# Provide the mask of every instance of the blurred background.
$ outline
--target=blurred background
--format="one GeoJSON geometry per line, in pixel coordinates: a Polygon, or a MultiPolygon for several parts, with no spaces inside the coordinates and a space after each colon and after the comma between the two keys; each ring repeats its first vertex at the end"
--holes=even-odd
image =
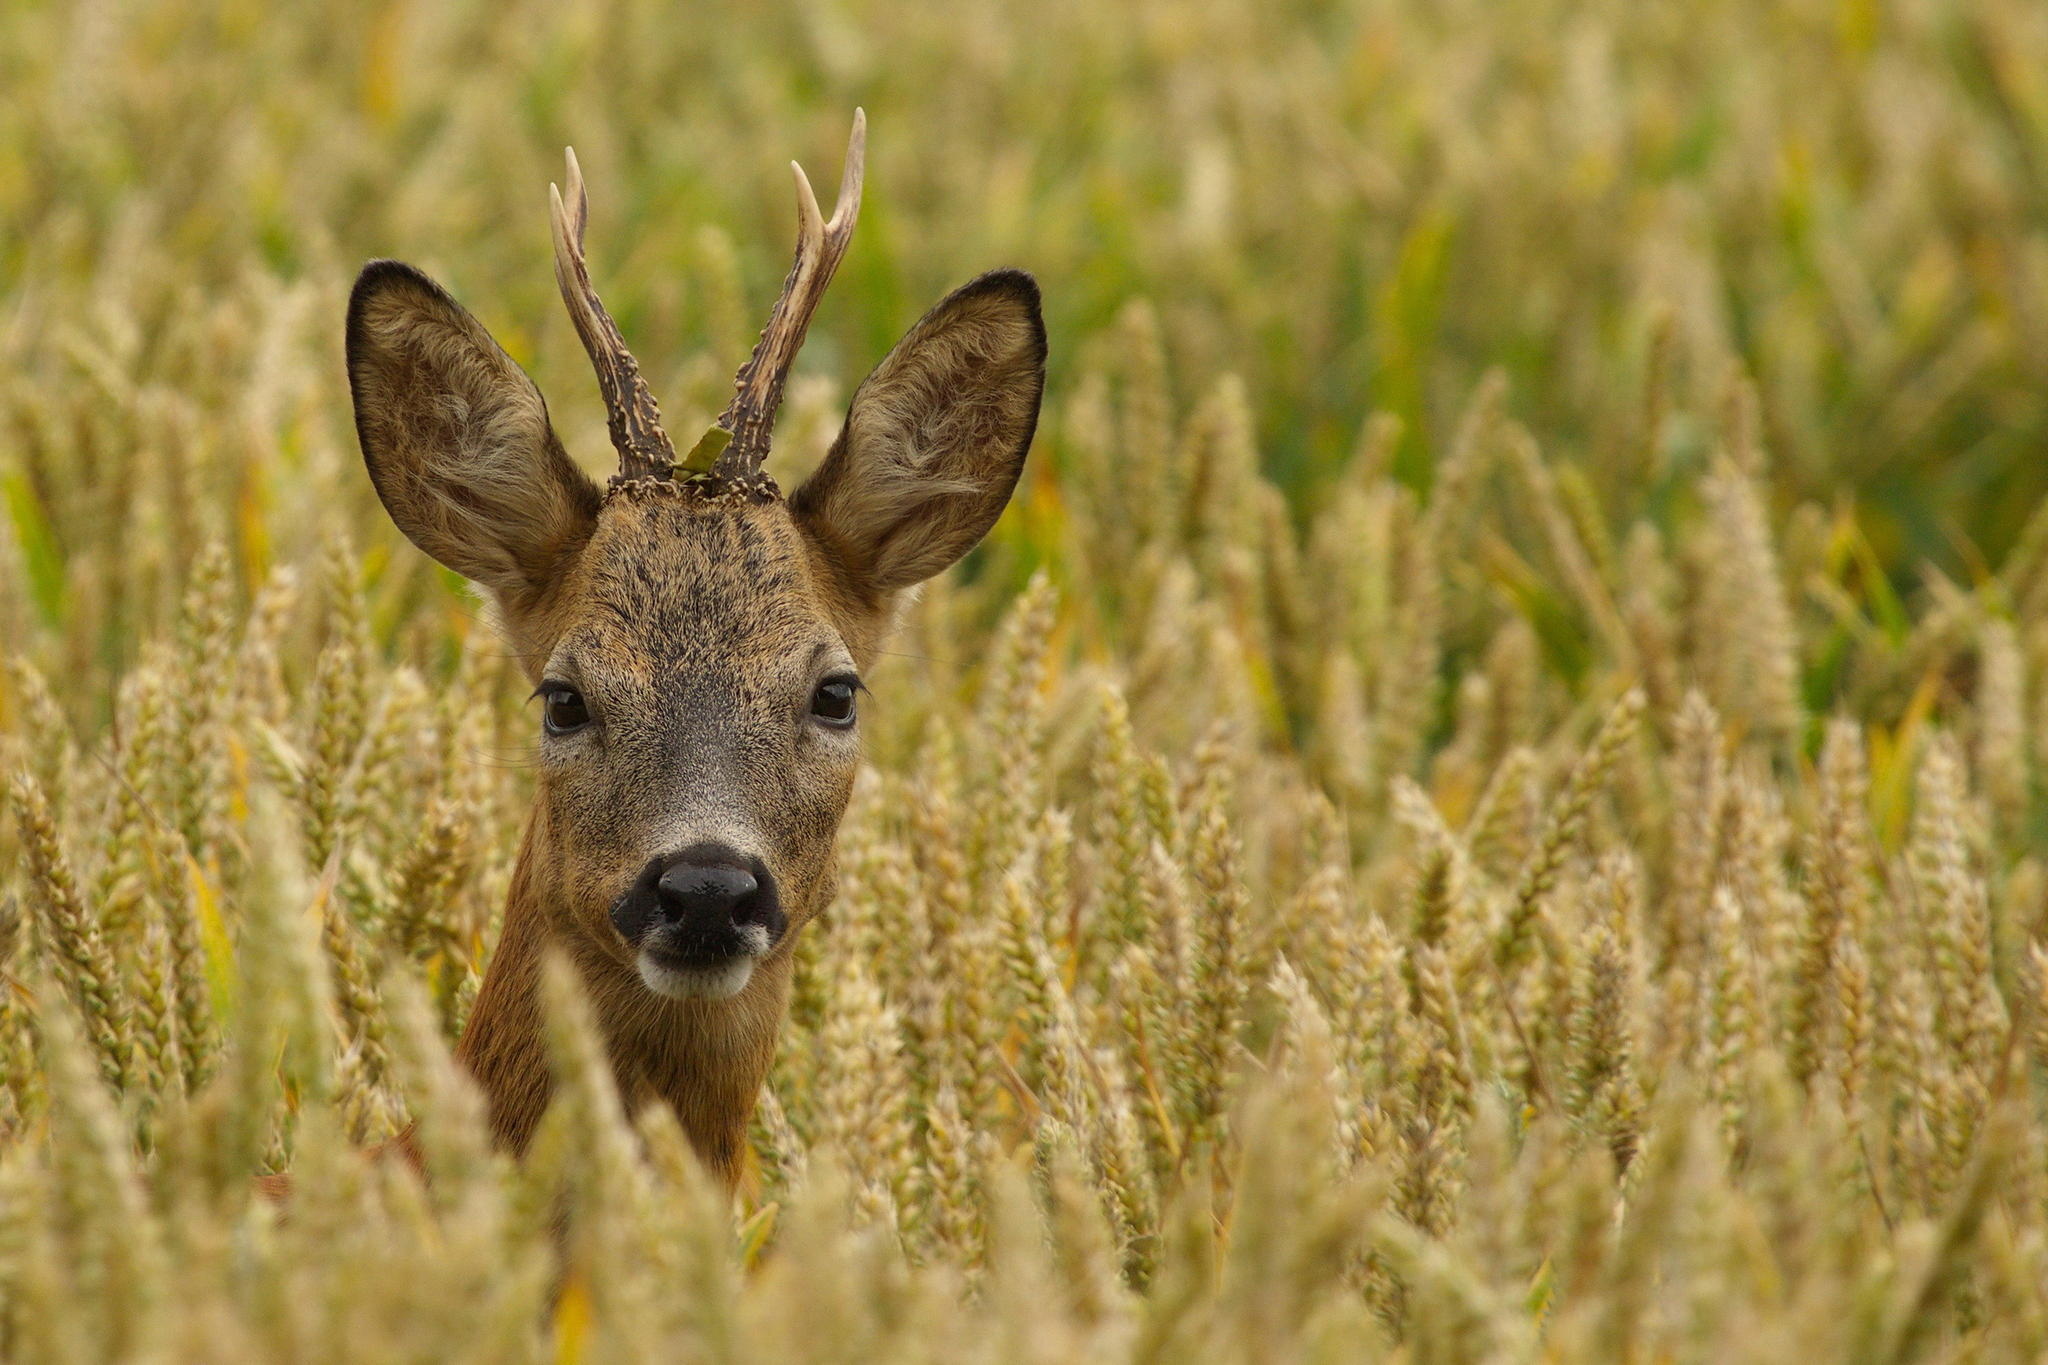
{"type": "Polygon", "coordinates": [[[2048,1358],[2048,235],[2048,5],[2038,0],[850,0],[686,6],[654,0],[0,0],[0,1018],[0,1354],[12,1359],[1344,1359],[1766,1361],[2048,1358]],[[1038,274],[1052,336],[1046,409],[1020,494],[983,548],[923,592],[861,703],[867,766],[839,838],[840,896],[797,947],[792,1012],[755,1128],[738,1278],[674,1140],[640,1164],[591,1064],[535,1163],[494,1166],[439,1045],[463,1030],[507,900],[539,729],[523,680],[464,586],[401,540],[364,477],[342,367],[343,307],[364,260],[399,256],[442,280],[537,378],[570,451],[599,477],[614,467],[594,378],[555,293],[546,197],[572,143],[590,180],[590,269],[685,450],[721,407],[791,259],[793,157],[830,198],[855,107],[871,127],[863,219],[792,381],[769,469],[791,488],[832,440],[854,384],[944,291],[996,265],[1038,274]],[[429,1191],[354,1158],[412,1116],[447,1146],[429,1191]],[[309,1172],[289,1219],[251,1209],[251,1170],[309,1172]],[[1293,1078],[1289,1108],[1240,1101],[1246,1074],[1293,1078]]]}
{"type": "Polygon", "coordinates": [[[210,537],[231,538],[250,579],[337,525],[389,549],[355,460],[339,363],[341,301],[363,259],[399,255],[442,278],[537,375],[577,455],[595,469],[609,461],[591,378],[553,292],[544,197],[573,143],[593,186],[592,269],[679,432],[714,415],[787,264],[794,222],[787,159],[832,183],[853,107],[865,105],[873,126],[867,204],[854,247],[805,353],[813,427],[791,419],[783,473],[813,457],[846,390],[941,291],[995,264],[1031,268],[1045,283],[1054,370],[1034,495],[1049,515],[1075,442],[1116,446],[1121,436],[1088,423],[1134,359],[1126,323],[1153,337],[1172,402],[1194,404],[1225,375],[1241,377],[1258,464],[1304,519],[1328,494],[1374,411],[1401,419],[1390,457],[1396,478],[1423,494],[1482,375],[1504,375],[1503,408],[1582,475],[1611,526],[1666,517],[1702,467],[1731,374],[1752,379],[1775,511],[1810,505],[1812,531],[1853,518],[1863,568],[1910,592],[1928,562],[1965,581],[2010,548],[2048,480],[2048,10],[2022,0],[1337,3],[862,2],[690,7],[645,0],[299,4],[15,0],[0,18],[0,480],[41,623],[114,593],[124,609],[87,614],[126,635],[173,601],[174,565],[210,537]],[[75,557],[107,537],[125,545],[119,583],[81,582],[75,557]]]}

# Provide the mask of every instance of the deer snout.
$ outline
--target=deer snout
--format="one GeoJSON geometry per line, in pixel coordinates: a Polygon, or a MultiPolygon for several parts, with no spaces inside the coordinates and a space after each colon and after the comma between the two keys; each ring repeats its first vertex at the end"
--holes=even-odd
{"type": "Polygon", "coordinates": [[[655,883],[659,911],[666,924],[720,926],[738,922],[757,897],[760,882],[749,870],[733,865],[679,859],[665,868],[655,883]]]}
{"type": "Polygon", "coordinates": [[[738,990],[750,975],[753,962],[770,951],[788,926],[774,879],[763,862],[724,845],[702,844],[652,860],[612,909],[613,925],[638,952],[640,975],[651,988],[670,996],[724,996],[738,990]]]}

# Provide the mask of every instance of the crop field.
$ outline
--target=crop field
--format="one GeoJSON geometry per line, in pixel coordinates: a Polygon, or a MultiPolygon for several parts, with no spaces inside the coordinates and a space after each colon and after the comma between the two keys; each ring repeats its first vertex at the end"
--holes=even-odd
{"type": "Polygon", "coordinates": [[[2048,8],[2033,0],[1034,0],[834,0],[685,8],[649,0],[14,0],[0,8],[0,1349],[6,1361],[1871,1362],[2048,1360],[2048,8]],[[869,116],[867,208],[796,373],[770,468],[788,488],[822,456],[862,375],[944,290],[999,264],[1038,275],[1052,342],[1046,407],[1022,487],[989,541],[909,608],[863,703],[864,766],[839,843],[839,898],[799,939],[794,1000],[734,1200],[699,1170],[666,1110],[625,1117],[581,997],[548,978],[555,1101],[523,1162],[496,1153],[452,1053],[495,940],[532,784],[540,717],[478,597],[394,532],[363,473],[340,355],[346,295],[365,259],[411,259],[472,307],[539,383],[573,455],[608,471],[604,411],[552,275],[546,192],[573,143],[592,188],[591,270],[681,441],[710,423],[789,263],[791,157],[829,184],[855,106],[869,116]],[[416,1120],[430,1178],[361,1152],[416,1120]],[[255,1176],[289,1170],[289,1202],[261,1197],[255,1176]]]}

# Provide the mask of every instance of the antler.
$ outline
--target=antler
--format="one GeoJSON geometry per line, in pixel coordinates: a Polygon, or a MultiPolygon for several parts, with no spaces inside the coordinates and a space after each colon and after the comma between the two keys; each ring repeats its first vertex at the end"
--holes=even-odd
{"type": "Polygon", "coordinates": [[[834,213],[829,222],[822,219],[814,191],[801,167],[792,161],[798,199],[799,233],[793,265],[750,358],[735,375],[735,394],[717,423],[733,437],[712,468],[717,476],[740,480],[755,473],[766,455],[788,372],[802,344],[811,319],[850,242],[861,201],[865,144],[865,114],[856,108],[834,213]]]}
{"type": "Polygon", "coordinates": [[[565,304],[596,371],[607,412],[609,433],[620,459],[619,480],[669,476],[675,461],[675,449],[661,425],[658,406],[614,323],[591,285],[582,251],[588,212],[587,193],[573,149],[566,149],[567,207],[562,192],[550,184],[556,277],[565,304]]]}

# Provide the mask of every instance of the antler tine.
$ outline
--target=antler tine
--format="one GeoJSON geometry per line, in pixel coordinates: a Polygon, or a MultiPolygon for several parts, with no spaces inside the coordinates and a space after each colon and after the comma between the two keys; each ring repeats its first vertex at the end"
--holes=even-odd
{"type": "Polygon", "coordinates": [[[716,475],[740,479],[755,473],[766,455],[788,372],[802,344],[811,319],[850,243],[862,196],[866,123],[864,111],[856,109],[834,212],[829,221],[823,219],[814,193],[801,166],[792,161],[798,201],[798,239],[793,265],[750,358],[736,374],[734,396],[717,423],[733,437],[713,468],[716,475]]]}
{"type": "Polygon", "coordinates": [[[591,284],[582,248],[588,216],[588,193],[573,149],[565,149],[567,196],[551,183],[550,194],[556,277],[565,305],[595,369],[606,408],[609,434],[620,456],[619,480],[669,476],[675,460],[674,447],[661,425],[658,406],[617,328],[591,284]]]}

